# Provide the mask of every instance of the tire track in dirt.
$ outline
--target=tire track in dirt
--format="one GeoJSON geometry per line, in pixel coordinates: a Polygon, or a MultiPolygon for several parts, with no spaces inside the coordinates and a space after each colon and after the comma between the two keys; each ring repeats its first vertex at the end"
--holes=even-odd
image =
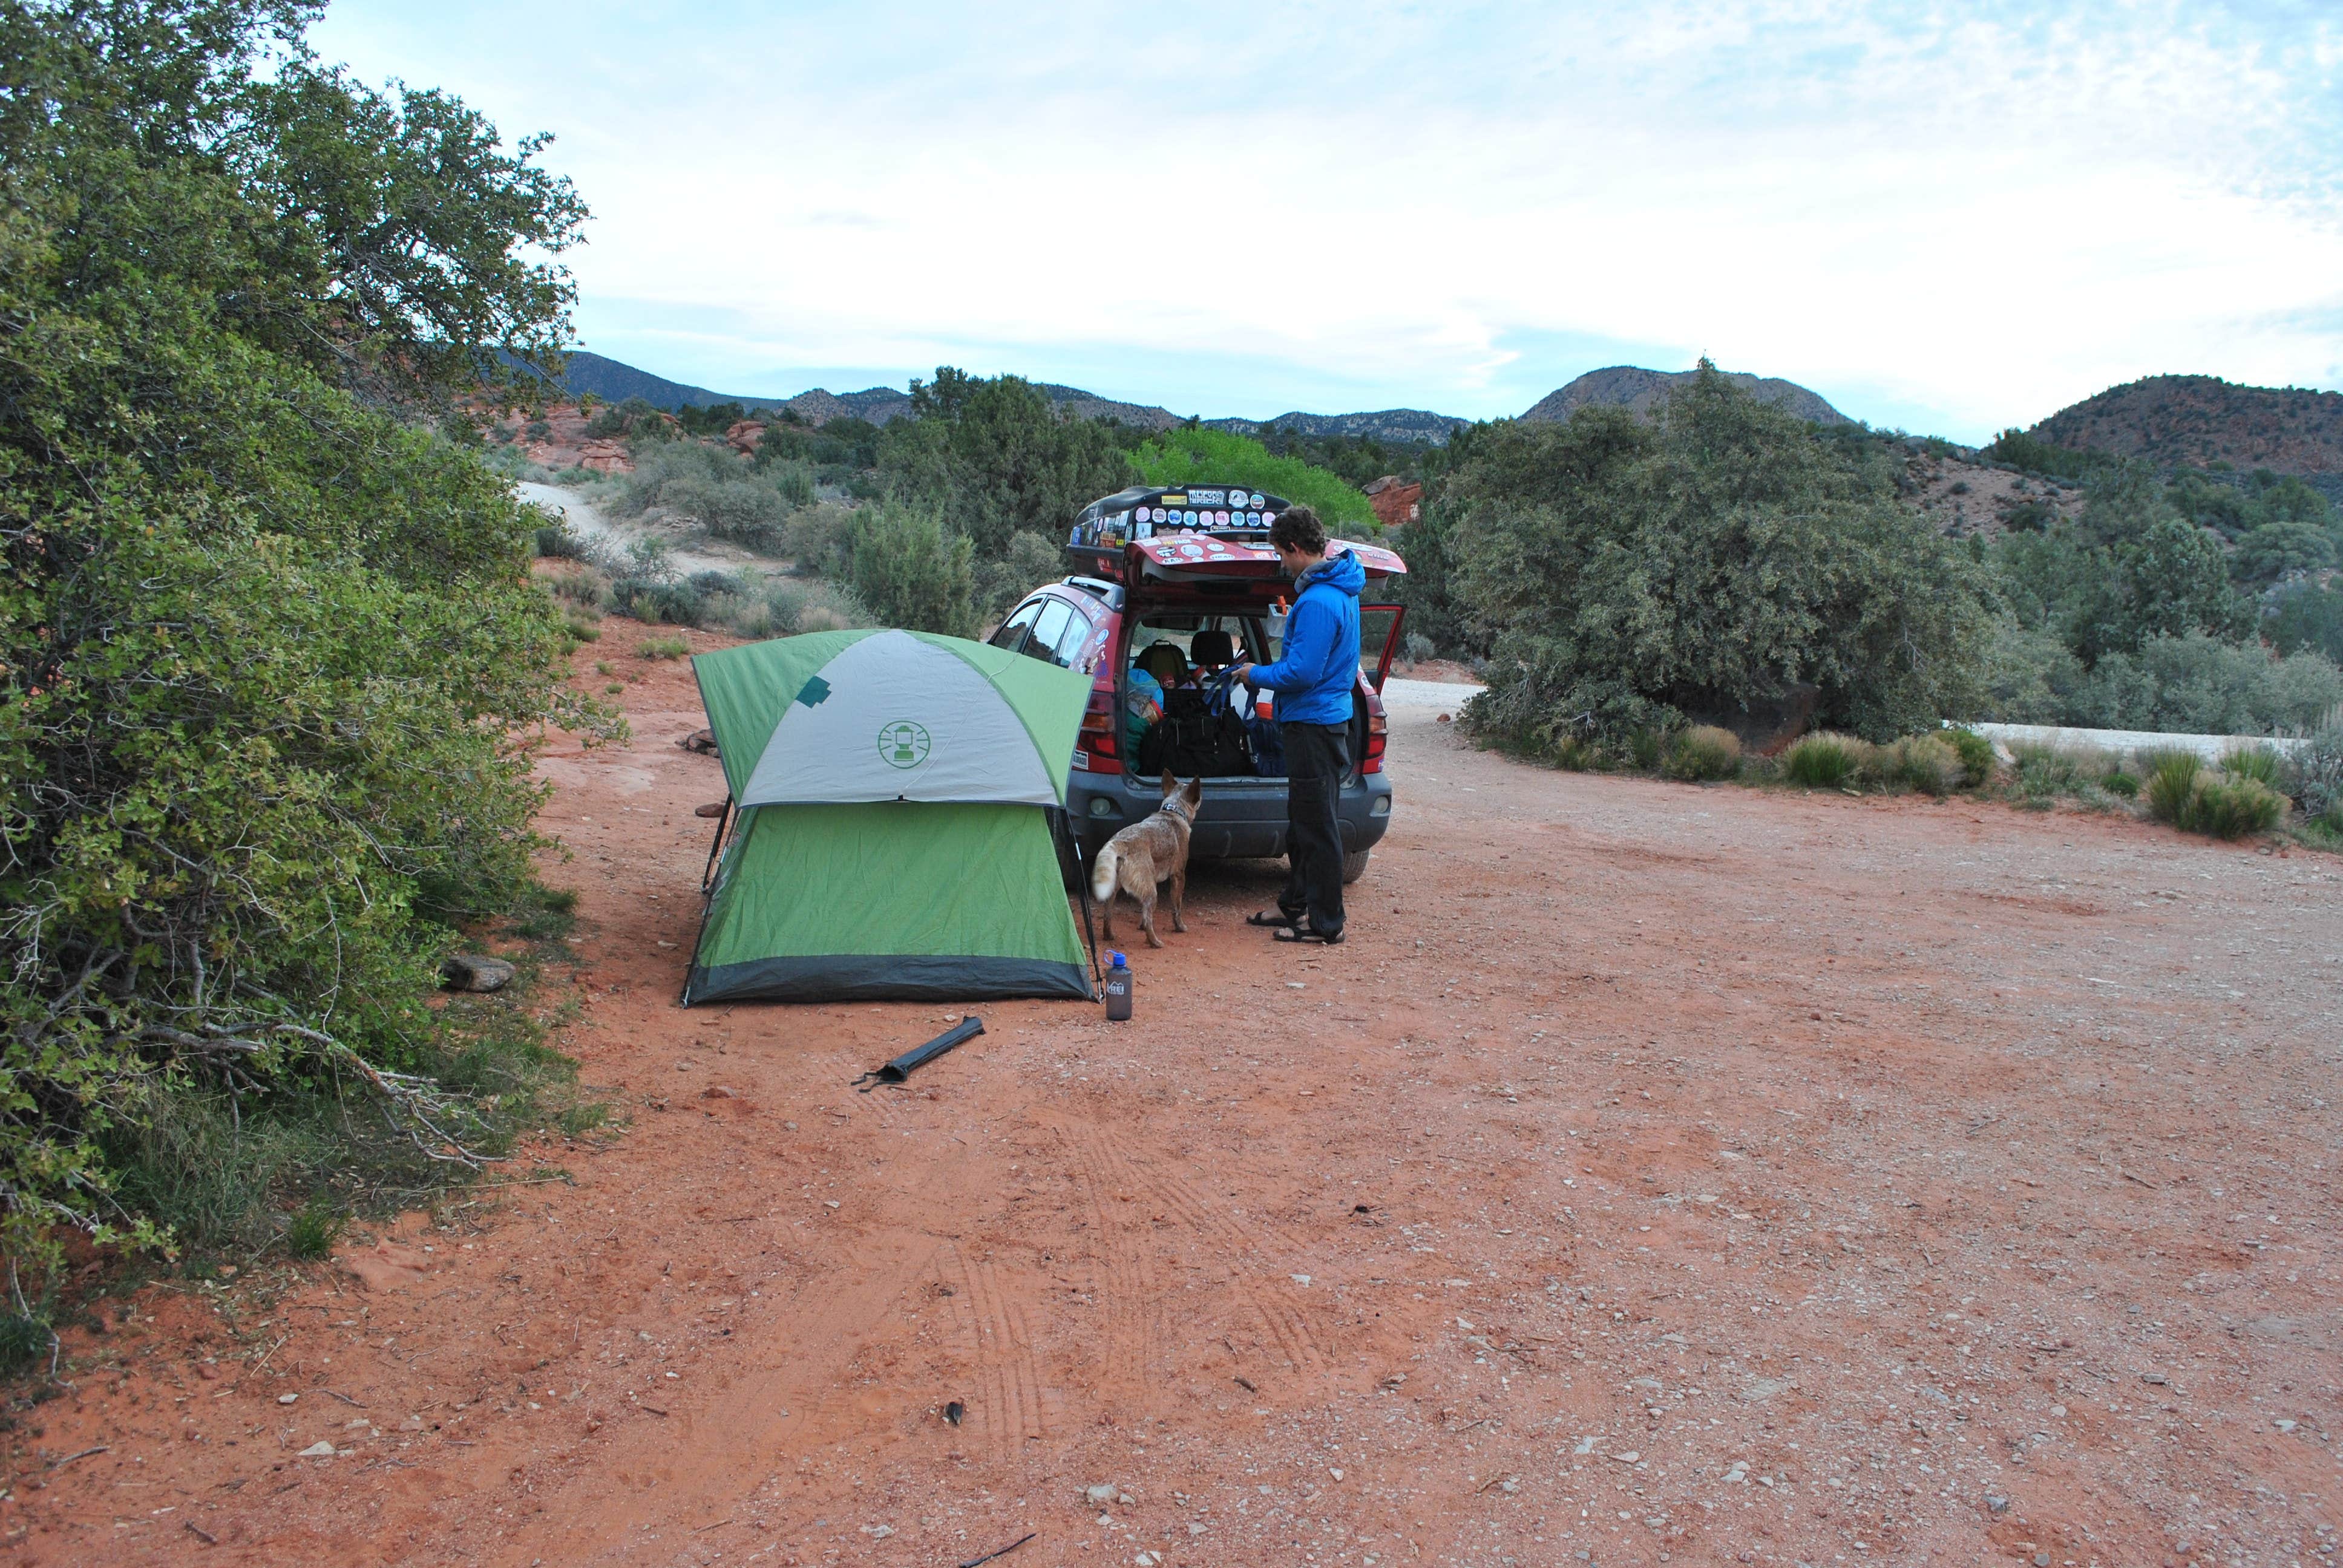
{"type": "Polygon", "coordinates": [[[1276,1258],[1265,1258],[1262,1235],[1242,1219],[1211,1203],[1174,1174],[1150,1164],[1143,1168],[1129,1166],[1134,1189],[1151,1192],[1166,1211],[1211,1247],[1235,1261],[1228,1282],[1290,1366],[1296,1370],[1322,1370],[1332,1363],[1336,1347],[1312,1325],[1311,1316],[1292,1285],[1265,1276],[1261,1264],[1272,1272],[1291,1275],[1276,1258]]]}
{"type": "Polygon", "coordinates": [[[1091,1250],[1101,1272],[1108,1340],[1100,1392],[1106,1404],[1151,1414],[1164,1388],[1162,1305],[1152,1258],[1154,1240],[1145,1221],[1134,1213],[1133,1195],[1146,1190],[1112,1141],[1098,1127],[1061,1125],[1055,1130],[1071,1160],[1093,1239],[1091,1250]]]}
{"type": "Polygon", "coordinates": [[[977,1365],[968,1418],[988,1447],[1002,1457],[1015,1458],[1027,1442],[1044,1440],[1058,1423],[1063,1397],[1047,1382],[1033,1350],[1033,1339],[1022,1302],[1001,1283],[997,1268],[989,1259],[970,1259],[957,1243],[947,1243],[937,1257],[940,1276],[955,1282],[955,1316],[977,1365]]]}
{"type": "MultiPolygon", "coordinates": [[[[738,1378],[697,1410],[672,1402],[666,1418],[635,1424],[621,1451],[608,1452],[545,1502],[540,1524],[498,1546],[498,1563],[586,1564],[628,1555],[631,1537],[645,1523],[702,1519],[753,1494],[773,1473],[793,1432],[813,1429],[818,1410],[840,1393],[846,1369],[879,1335],[890,1308],[936,1270],[938,1243],[922,1234],[898,1232],[859,1241],[819,1277],[809,1281],[774,1316],[774,1332],[762,1347],[769,1364],[738,1378]],[[657,1475],[659,1482],[634,1508],[612,1497],[608,1475],[629,1472],[657,1475]]],[[[415,1561],[446,1561],[434,1547],[420,1552],[415,1561]]]]}

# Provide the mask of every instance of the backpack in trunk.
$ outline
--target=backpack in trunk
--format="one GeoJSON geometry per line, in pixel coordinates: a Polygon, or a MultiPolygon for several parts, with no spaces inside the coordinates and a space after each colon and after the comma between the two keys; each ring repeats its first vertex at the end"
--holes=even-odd
{"type": "Polygon", "coordinates": [[[1168,771],[1180,778],[1249,776],[1255,771],[1245,725],[1231,706],[1226,688],[1208,691],[1177,688],[1165,694],[1164,717],[1143,739],[1134,759],[1141,777],[1153,777],[1168,771]]]}

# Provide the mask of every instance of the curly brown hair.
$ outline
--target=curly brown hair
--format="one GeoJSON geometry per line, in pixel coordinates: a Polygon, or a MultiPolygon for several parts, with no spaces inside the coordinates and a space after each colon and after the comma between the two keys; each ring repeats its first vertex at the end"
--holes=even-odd
{"type": "Polygon", "coordinates": [[[1329,538],[1314,509],[1306,505],[1296,505],[1275,518],[1271,526],[1269,538],[1273,548],[1296,550],[1306,555],[1322,554],[1329,538]]]}

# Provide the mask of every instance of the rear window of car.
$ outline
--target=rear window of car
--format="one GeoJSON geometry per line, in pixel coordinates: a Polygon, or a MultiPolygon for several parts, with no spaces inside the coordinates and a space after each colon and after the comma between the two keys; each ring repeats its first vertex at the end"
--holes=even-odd
{"type": "Polygon", "coordinates": [[[1012,650],[1017,649],[1041,609],[1043,601],[1034,600],[1019,607],[989,640],[992,646],[1012,650]]]}
{"type": "Polygon", "coordinates": [[[1023,651],[1045,662],[1053,660],[1056,643],[1074,616],[1072,606],[1061,599],[1051,598],[1043,601],[1034,622],[1031,638],[1023,651]]]}

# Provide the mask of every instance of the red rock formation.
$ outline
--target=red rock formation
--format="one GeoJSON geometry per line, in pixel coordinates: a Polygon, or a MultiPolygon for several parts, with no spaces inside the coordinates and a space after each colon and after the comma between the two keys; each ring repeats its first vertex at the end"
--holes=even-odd
{"type": "Polygon", "coordinates": [[[1404,480],[1397,476],[1384,476],[1368,484],[1364,489],[1377,516],[1387,528],[1398,527],[1418,519],[1423,486],[1420,482],[1404,480]]]}

